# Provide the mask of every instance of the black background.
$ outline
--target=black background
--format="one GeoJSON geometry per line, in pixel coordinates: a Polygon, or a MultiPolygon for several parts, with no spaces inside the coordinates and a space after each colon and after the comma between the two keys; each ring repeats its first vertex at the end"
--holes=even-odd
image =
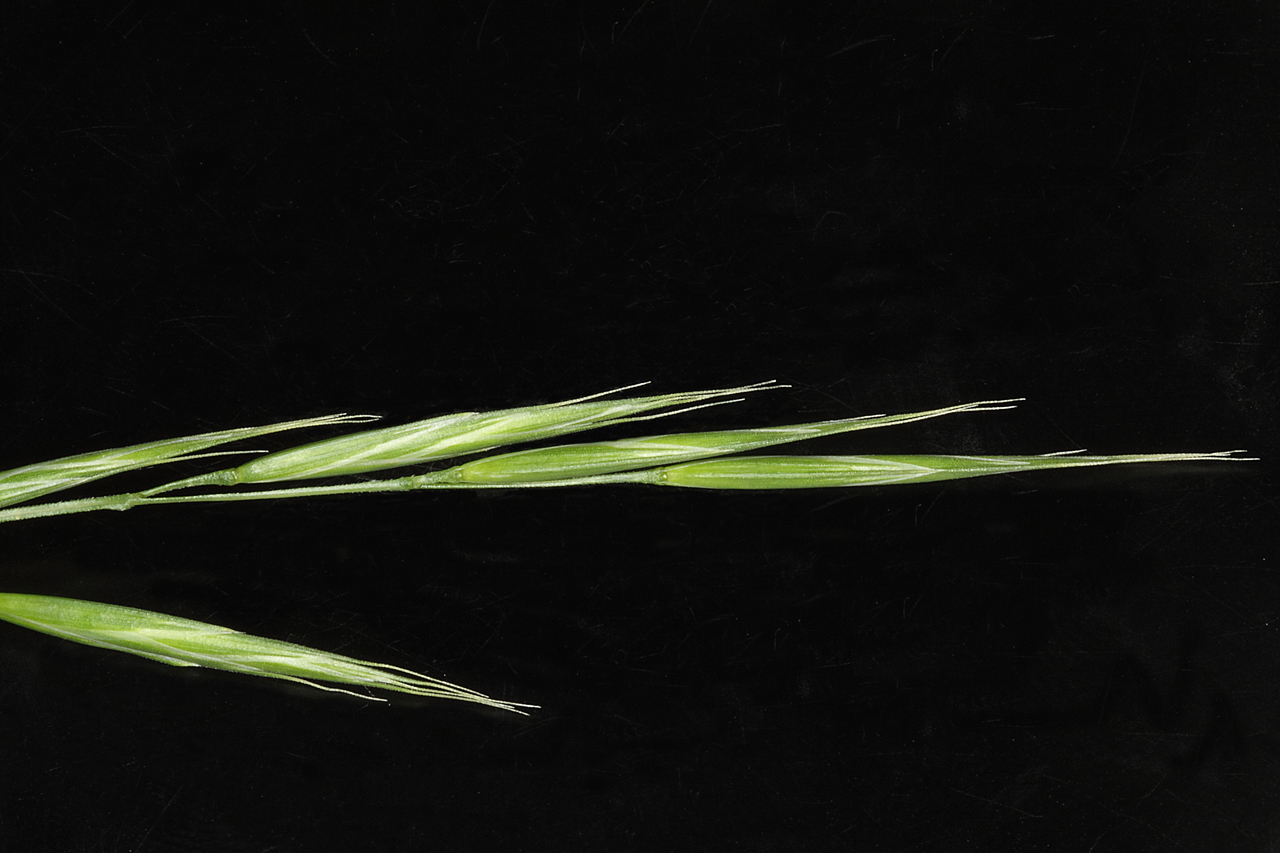
{"type": "Polygon", "coordinates": [[[783,4],[762,2],[492,3],[319,5],[6,3],[0,17],[0,285],[3,289],[0,430],[4,466],[141,441],[339,411],[377,412],[395,424],[446,412],[549,402],[648,379],[660,393],[776,379],[793,387],[682,418],[675,429],[775,424],[1025,395],[1021,408],[827,440],[794,452],[1133,452],[1249,448],[1263,462],[1051,474],[865,491],[720,494],[634,489],[397,495],[147,510],[28,521],[0,530],[4,588],[145,607],[412,667],[540,709],[530,717],[398,696],[386,705],[216,672],[178,670],[0,625],[0,851],[409,850],[1265,850],[1280,842],[1280,588],[1275,571],[1277,359],[1279,23],[1270,4],[1241,2],[783,4]]]}

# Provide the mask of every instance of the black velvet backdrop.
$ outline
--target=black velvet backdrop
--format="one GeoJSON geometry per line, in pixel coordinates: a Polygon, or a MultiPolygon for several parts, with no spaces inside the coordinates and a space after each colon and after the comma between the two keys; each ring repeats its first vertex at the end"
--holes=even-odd
{"type": "Polygon", "coordinates": [[[0,587],[145,607],[423,670],[540,709],[529,717],[397,696],[388,706],[263,680],[164,666],[0,625],[0,851],[833,850],[1267,850],[1280,843],[1280,589],[1276,569],[1278,158],[1280,24],[1270,3],[1202,2],[584,3],[154,4],[6,3],[0,13],[0,468],[145,440],[340,411],[376,412],[394,424],[445,412],[547,402],[650,379],[659,393],[775,379],[793,387],[666,424],[675,429],[777,424],[1025,395],[1021,408],[827,440],[791,452],[1133,452],[1249,448],[1263,462],[1051,474],[891,489],[753,494],[630,489],[343,497],[279,503],[150,509],[29,521],[0,527],[0,587]]]}

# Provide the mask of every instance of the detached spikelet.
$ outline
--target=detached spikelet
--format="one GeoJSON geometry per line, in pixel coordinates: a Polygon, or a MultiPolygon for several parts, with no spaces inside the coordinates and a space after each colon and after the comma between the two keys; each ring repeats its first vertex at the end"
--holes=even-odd
{"type": "Polygon", "coordinates": [[[217,454],[200,454],[209,448],[232,442],[299,428],[359,423],[376,420],[376,416],[340,414],[285,422],[264,426],[227,430],[92,452],[61,458],[0,472],[0,507],[10,506],[117,474],[149,466],[217,454]]]}
{"type": "Polygon", "coordinates": [[[199,485],[226,485],[263,483],[360,474],[475,453],[507,445],[544,439],[604,426],[669,415],[706,405],[708,400],[772,388],[786,387],[767,382],[749,386],[605,401],[596,398],[628,389],[622,388],[564,402],[479,413],[467,412],[432,418],[405,425],[365,431],[264,455],[237,467],[193,478],[155,490],[151,494],[199,485]],[[646,417],[643,413],[672,407],[676,410],[646,417]]]}
{"type": "Polygon", "coordinates": [[[174,666],[205,667],[296,682],[327,691],[345,693],[369,700],[386,700],[315,682],[329,682],[359,687],[389,690],[413,695],[469,702],[523,714],[522,708],[538,707],[493,699],[478,692],[394,666],[356,659],[278,640],[246,634],[228,628],[139,609],[61,597],[0,593],[0,619],[82,644],[125,652],[174,666]]]}

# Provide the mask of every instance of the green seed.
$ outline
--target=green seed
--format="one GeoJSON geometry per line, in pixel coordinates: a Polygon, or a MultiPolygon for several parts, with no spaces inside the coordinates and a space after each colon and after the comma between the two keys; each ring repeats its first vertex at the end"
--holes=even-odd
{"type": "Polygon", "coordinates": [[[200,452],[214,446],[288,430],[310,427],[362,423],[377,420],[375,416],[341,414],[286,422],[271,425],[214,432],[74,455],[0,472],[0,507],[9,506],[91,482],[108,476],[159,464],[214,456],[220,454],[200,452]]]}
{"type": "Polygon", "coordinates": [[[467,412],[432,418],[405,425],[361,432],[268,454],[231,469],[197,477],[154,490],[150,494],[199,485],[253,484],[360,474],[471,454],[507,445],[545,439],[604,426],[670,415],[700,407],[712,399],[767,389],[786,387],[767,382],[748,386],[605,401],[595,399],[620,389],[564,402],[479,413],[467,412]],[[642,415],[647,412],[673,407],[681,408],[657,415],[642,415]]]}
{"type": "Polygon", "coordinates": [[[466,484],[517,485],[545,481],[596,476],[716,456],[740,453],[823,436],[904,423],[961,412],[1004,410],[1013,399],[970,403],[923,412],[895,415],[878,415],[776,427],[662,435],[606,442],[594,442],[535,449],[482,458],[450,469],[450,474],[466,484]]]}
{"type": "MultiPolygon", "coordinates": [[[[659,485],[709,489],[760,490],[835,488],[888,485],[909,482],[929,482],[1060,468],[1089,467],[1152,462],[1229,461],[1250,461],[1232,455],[1243,451],[1220,452],[1087,456],[1061,455],[986,457],[918,455],[856,457],[850,456],[768,456],[715,459],[660,468],[631,475],[631,481],[659,485]]],[[[622,482],[624,474],[612,481],[622,482]]]]}
{"type": "Polygon", "coordinates": [[[327,691],[345,693],[384,702],[379,698],[317,683],[323,681],[359,687],[383,689],[420,696],[464,701],[521,713],[534,706],[501,701],[449,683],[394,666],[355,659],[283,641],[246,634],[228,628],[139,609],[53,596],[0,593],[0,619],[85,645],[125,652],[174,666],[211,668],[296,682],[327,691]]]}

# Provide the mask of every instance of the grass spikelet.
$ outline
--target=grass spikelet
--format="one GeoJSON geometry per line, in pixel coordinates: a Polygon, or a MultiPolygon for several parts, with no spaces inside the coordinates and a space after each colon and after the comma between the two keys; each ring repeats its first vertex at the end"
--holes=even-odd
{"type": "Polygon", "coordinates": [[[481,458],[438,471],[392,479],[183,495],[169,493],[193,486],[220,486],[357,473],[476,452],[497,445],[549,437],[611,424],[650,419],[717,403],[712,398],[782,386],[762,383],[734,388],[602,401],[600,395],[541,406],[445,416],[398,427],[367,431],[269,454],[234,468],[182,480],[142,492],[0,509],[0,522],[106,509],[126,510],[140,505],[268,500],[325,495],[437,489],[555,487],[623,483],[726,489],[777,489],[822,488],[935,481],[1056,468],[1181,461],[1240,460],[1233,452],[1081,456],[1071,452],[1038,456],[914,456],[722,457],[820,436],[905,423],[957,413],[1008,409],[1016,399],[982,401],[911,413],[869,416],[776,427],[675,434],[540,448],[481,458]],[[676,406],[676,411],[643,414],[676,406]]]}
{"type": "Polygon", "coordinates": [[[766,389],[787,387],[766,382],[741,387],[612,400],[597,399],[627,388],[556,403],[485,412],[464,412],[325,440],[261,456],[235,468],[195,477],[154,490],[149,494],[196,486],[266,483],[361,474],[480,452],[511,444],[529,442],[605,426],[671,415],[708,405],[707,401],[766,389]],[[673,411],[650,415],[644,413],[674,407],[673,411]]]}
{"type": "MultiPolygon", "coordinates": [[[[223,443],[299,427],[368,421],[371,417],[341,415],[201,435],[74,456],[0,473],[0,522],[106,509],[125,510],[142,505],[267,500],[326,495],[440,489],[540,488],[612,484],[638,484],[702,489],[757,490],[836,488],[919,483],[1052,469],[1171,462],[1250,461],[1241,451],[1087,456],[1074,451],[1036,456],[877,455],[869,456],[743,456],[739,454],[807,439],[961,413],[1011,408],[1012,400],[983,401],[906,414],[872,416],[763,428],[673,434],[530,449],[466,461],[446,469],[388,479],[236,490],[227,487],[356,475],[470,454],[615,424],[651,419],[725,402],[733,395],[786,386],[762,383],[742,387],[612,400],[599,399],[627,388],[558,403],[481,413],[466,412],[338,437],[263,455],[235,467],[173,482],[145,491],[21,506],[13,505],[117,473],[156,464],[222,454],[205,452],[223,443]],[[195,486],[214,487],[203,493],[171,494],[195,486]]],[[[353,693],[341,685],[476,703],[519,713],[532,706],[505,702],[408,670],[148,611],[72,599],[0,593],[0,619],[87,645],[122,651],[174,666],[200,666],[303,683],[323,690],[353,693]]]]}
{"type": "Polygon", "coordinates": [[[895,415],[878,415],[777,427],[674,434],[541,448],[481,458],[449,469],[440,479],[455,478],[465,483],[500,485],[522,485],[537,482],[594,476],[672,464],[709,457],[735,454],[803,440],[853,431],[900,424],[962,412],[1007,410],[1015,400],[997,400],[969,403],[927,411],[895,415]]]}
{"type": "Polygon", "coordinates": [[[340,414],[285,422],[264,426],[226,430],[74,455],[0,472],[0,507],[10,506],[117,474],[163,463],[193,459],[211,455],[201,452],[215,446],[283,431],[311,427],[360,423],[376,420],[376,416],[340,414]]]}
{"type": "Polygon", "coordinates": [[[595,482],[628,482],[692,488],[741,490],[764,490],[855,487],[888,485],[909,482],[930,482],[1052,469],[1160,462],[1255,461],[1234,455],[1242,450],[1205,453],[1179,453],[1088,456],[1058,454],[987,457],[931,455],[853,456],[766,456],[713,459],[625,474],[593,478],[595,482]]]}
{"type": "Polygon", "coordinates": [[[330,692],[338,692],[381,702],[385,699],[319,683],[325,682],[392,691],[419,696],[469,702],[523,714],[522,708],[538,707],[493,699],[478,692],[391,665],[365,661],[286,642],[238,632],[233,629],[133,608],[53,596],[0,593],[0,619],[31,629],[86,645],[125,652],[174,666],[211,668],[296,682],[330,692]]]}

